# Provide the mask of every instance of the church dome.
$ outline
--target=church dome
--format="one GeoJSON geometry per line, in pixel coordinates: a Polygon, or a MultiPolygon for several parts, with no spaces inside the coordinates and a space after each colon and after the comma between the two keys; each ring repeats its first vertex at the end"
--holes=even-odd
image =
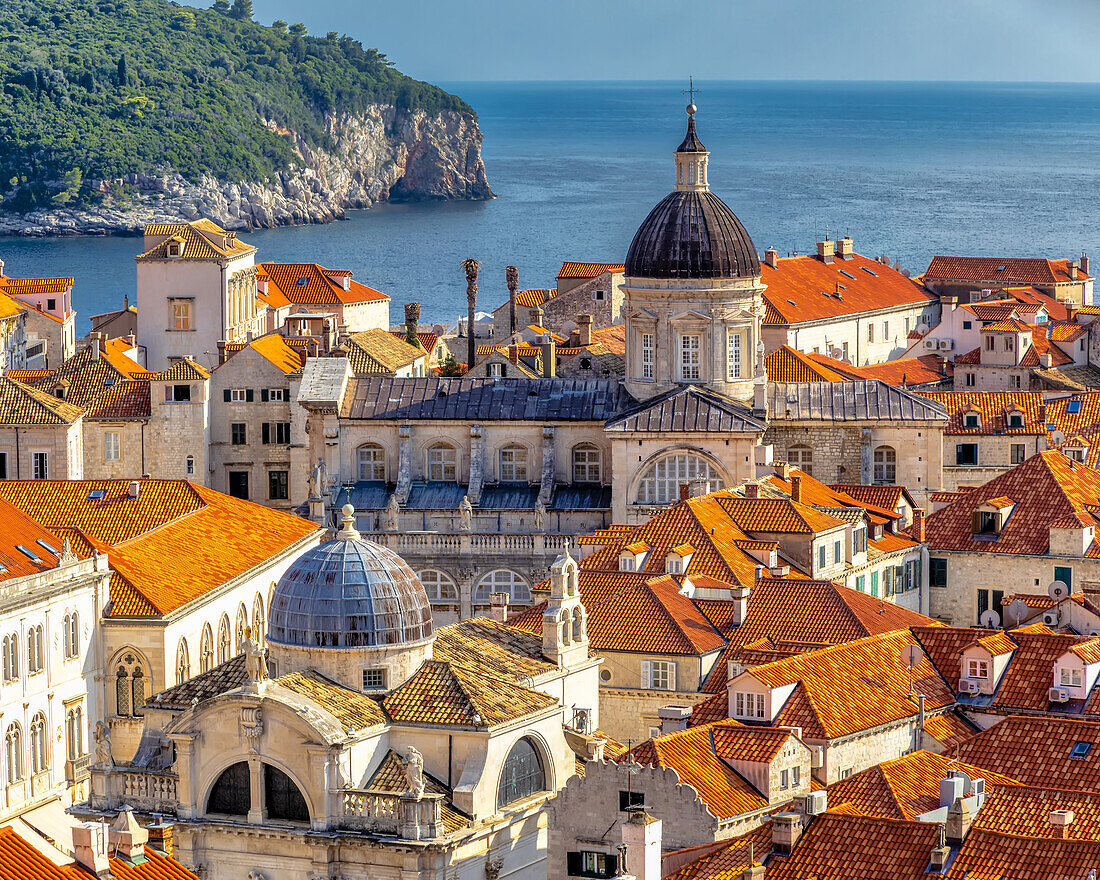
{"type": "Polygon", "coordinates": [[[276,585],[269,615],[268,640],[275,643],[312,648],[364,648],[398,646],[422,641],[432,635],[431,609],[425,589],[417,576],[402,558],[388,548],[362,539],[353,527],[354,509],[349,505],[344,508],[344,526],[334,539],[306,552],[291,565],[276,585]]]}

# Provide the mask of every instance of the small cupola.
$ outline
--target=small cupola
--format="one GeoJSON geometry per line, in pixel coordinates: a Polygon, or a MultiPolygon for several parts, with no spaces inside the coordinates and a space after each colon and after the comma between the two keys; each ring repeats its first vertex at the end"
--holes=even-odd
{"type": "Polygon", "coordinates": [[[579,565],[571,556],[567,542],[562,554],[555,560],[550,569],[550,592],[542,620],[543,654],[562,669],[587,660],[589,647],[586,612],[579,595],[579,565]]]}
{"type": "Polygon", "coordinates": [[[686,110],[688,116],[687,131],[684,139],[675,152],[676,172],[676,191],[709,191],[707,172],[709,153],[699,139],[696,132],[695,119],[697,108],[694,102],[694,92],[693,85],[689,85],[689,101],[686,110]]]}

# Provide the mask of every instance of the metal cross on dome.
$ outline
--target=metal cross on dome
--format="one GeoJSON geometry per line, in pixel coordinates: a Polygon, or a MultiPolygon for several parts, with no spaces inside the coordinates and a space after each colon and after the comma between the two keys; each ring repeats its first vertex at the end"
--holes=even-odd
{"type": "Polygon", "coordinates": [[[693,80],[691,76],[689,76],[689,90],[682,90],[682,94],[685,94],[689,96],[689,108],[693,108],[695,105],[694,96],[698,90],[695,90],[693,86],[693,80]]]}

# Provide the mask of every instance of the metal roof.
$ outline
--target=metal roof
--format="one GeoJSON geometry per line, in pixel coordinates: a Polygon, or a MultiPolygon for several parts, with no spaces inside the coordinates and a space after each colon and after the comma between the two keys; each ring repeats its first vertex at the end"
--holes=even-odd
{"type": "Polygon", "coordinates": [[[815,421],[867,421],[872,420],[913,421],[947,421],[946,409],[937,402],[877,380],[853,380],[840,382],[768,383],[769,420],[773,422],[810,420],[815,421]]]}
{"type": "Polygon", "coordinates": [[[690,432],[694,431],[748,433],[765,431],[767,425],[753,417],[751,410],[745,406],[722,396],[695,386],[682,386],[637,406],[610,420],[606,426],[609,431],[690,432]]]}
{"type": "Polygon", "coordinates": [[[504,378],[466,378],[454,379],[438,377],[412,378],[362,377],[349,380],[341,416],[350,419],[515,421],[522,420],[553,421],[605,421],[631,400],[614,380],[504,378]]]}

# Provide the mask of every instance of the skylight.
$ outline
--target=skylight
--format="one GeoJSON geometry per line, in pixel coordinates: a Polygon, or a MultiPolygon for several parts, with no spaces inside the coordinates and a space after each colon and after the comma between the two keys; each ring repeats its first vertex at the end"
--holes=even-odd
{"type": "Polygon", "coordinates": [[[16,544],[17,549],[33,561],[37,562],[41,561],[40,557],[22,544],[16,544]]]}
{"type": "Polygon", "coordinates": [[[297,286],[306,286],[309,280],[307,276],[302,276],[297,279],[297,286]]]}
{"type": "Polygon", "coordinates": [[[878,277],[876,272],[865,266],[859,267],[865,272],[875,277],[878,277]]]}
{"type": "Polygon", "coordinates": [[[855,280],[855,276],[846,271],[842,269],[841,269],[839,273],[844,275],[850,279],[855,280]]]}
{"type": "Polygon", "coordinates": [[[55,555],[60,555],[58,550],[53,547],[47,542],[42,539],[36,539],[36,543],[51,553],[55,555]]]}
{"type": "Polygon", "coordinates": [[[99,489],[95,489],[88,492],[87,500],[92,501],[102,501],[105,497],[105,490],[99,489]]]}
{"type": "Polygon", "coordinates": [[[996,271],[999,272],[1003,272],[1007,269],[1005,265],[1001,265],[997,267],[996,271]]]}
{"type": "Polygon", "coordinates": [[[1085,741],[1077,741],[1074,745],[1071,751],[1071,757],[1080,758],[1084,758],[1088,756],[1092,747],[1092,743],[1085,741]]]}
{"type": "Polygon", "coordinates": [[[1066,409],[1067,413],[1077,413],[1080,411],[1081,401],[1079,400],[1072,400],[1067,403],[1067,407],[1066,409]]]}

